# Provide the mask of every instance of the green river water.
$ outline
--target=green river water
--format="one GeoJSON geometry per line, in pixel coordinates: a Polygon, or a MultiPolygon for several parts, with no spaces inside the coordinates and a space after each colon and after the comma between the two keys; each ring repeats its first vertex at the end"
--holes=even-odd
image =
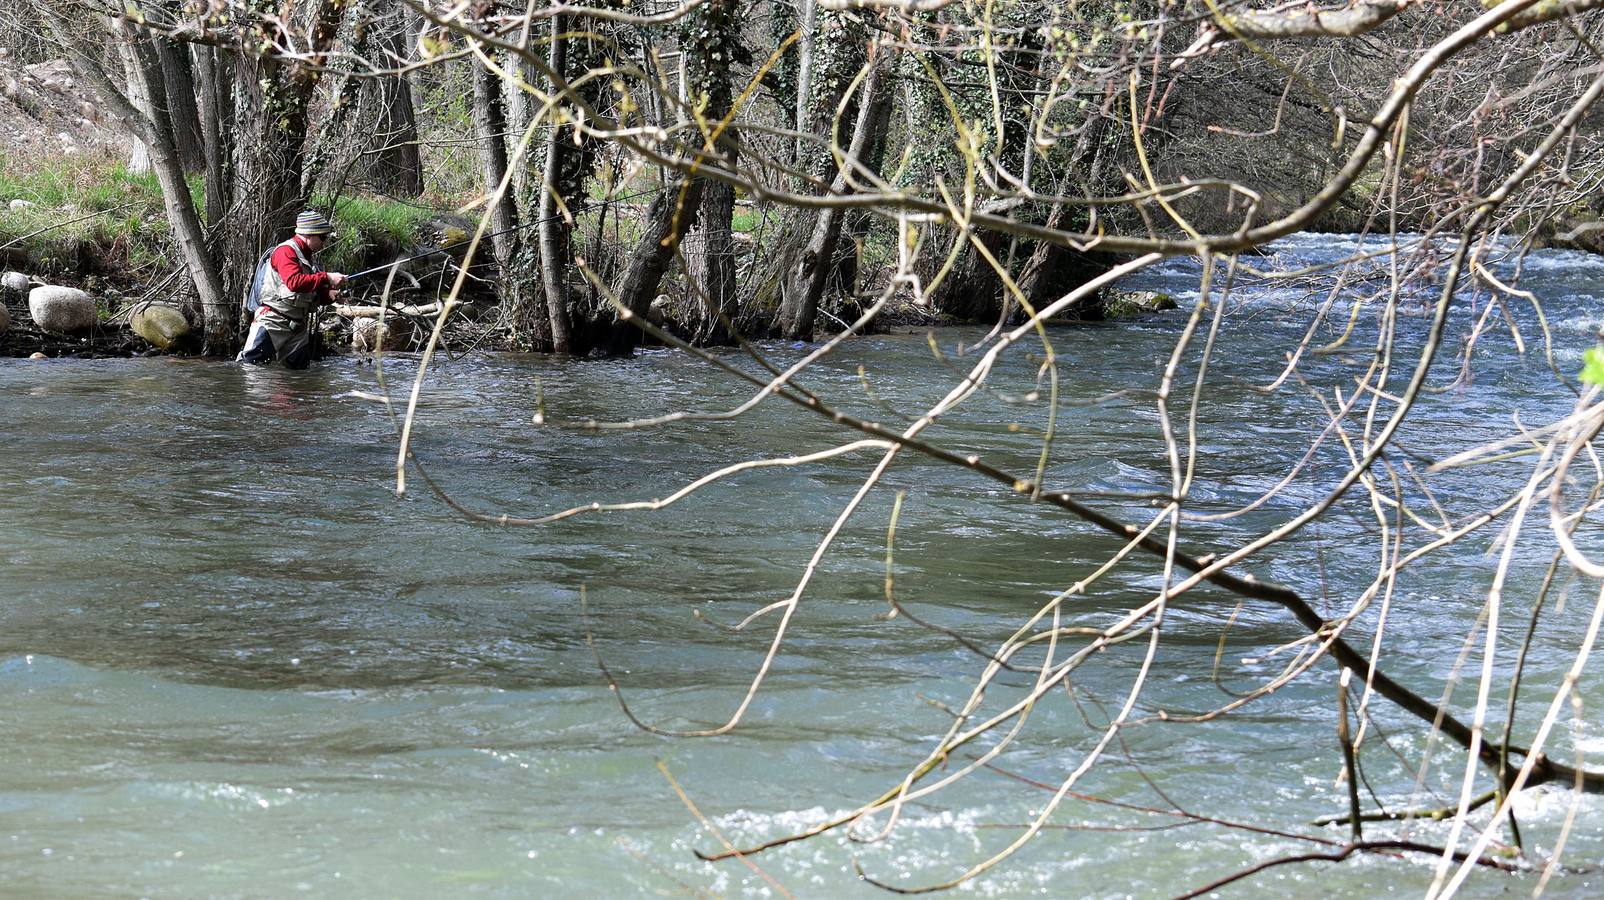
{"type": "MultiPolygon", "coordinates": [[[[351,393],[378,391],[373,367],[336,357],[303,374],[183,360],[0,361],[0,887],[5,896],[778,896],[767,880],[740,862],[702,863],[691,852],[720,846],[659,770],[665,767],[719,834],[740,844],[791,833],[873,798],[919,762],[984,663],[950,636],[885,614],[885,535],[895,493],[906,491],[894,558],[897,594],[915,614],[989,648],[1118,546],[1084,524],[953,467],[905,455],[825,557],[769,678],[739,727],[726,736],[670,739],[632,727],[596,665],[601,655],[637,716],[663,728],[710,728],[734,712],[774,633],[772,615],[737,634],[718,628],[790,592],[823,533],[874,463],[874,454],[744,474],[659,512],[622,512],[522,530],[467,522],[413,479],[406,497],[394,496],[395,429],[383,406],[351,393]]],[[[852,439],[825,419],[771,400],[744,418],[599,434],[531,422],[541,400],[551,422],[730,408],[749,390],[686,354],[652,350],[624,362],[471,355],[439,362],[424,389],[415,448],[431,475],[465,505],[526,516],[595,501],[653,499],[721,465],[852,439]]],[[[1347,831],[1307,823],[1345,808],[1333,709],[1336,669],[1323,662],[1306,678],[1216,722],[1133,726],[1076,789],[1133,804],[1188,810],[1341,842],[1347,831]]],[[[1064,379],[1048,481],[1133,522],[1169,475],[1151,392],[1185,316],[1179,311],[1140,321],[1053,331],[1064,379]]],[[[1019,855],[957,890],[962,896],[1169,896],[1278,855],[1322,850],[1305,842],[1071,800],[1019,855]]],[[[1309,301],[1261,288],[1230,309],[1200,416],[1195,510],[1229,510],[1257,498],[1301,458],[1325,418],[1304,387],[1261,393],[1309,322],[1309,301]]],[[[983,771],[909,808],[888,839],[865,843],[834,833],[752,858],[796,896],[884,896],[855,872],[915,888],[953,877],[1010,842],[1050,793],[983,771]]],[[[1304,634],[1284,611],[1203,589],[1175,603],[1138,713],[1207,711],[1274,675],[1282,663],[1259,655],[1304,634]]],[[[1427,396],[1399,437],[1413,453],[1434,458],[1511,433],[1510,410],[1534,425],[1562,416],[1574,401],[1544,364],[1529,309],[1512,309],[1529,347],[1519,358],[1507,327],[1483,336],[1472,383],[1427,396]]],[[[1489,588],[1496,533],[1488,530],[1409,570],[1396,587],[1384,666],[1428,697],[1439,697],[1489,588]]],[[[847,409],[888,423],[941,397],[972,358],[936,360],[922,331],[851,340],[808,375],[807,385],[847,409]]],[[[1145,641],[1102,653],[1076,677],[1077,695],[1042,703],[998,766],[1054,785],[1081,762],[1137,673],[1145,641]]],[[[1374,575],[1378,531],[1367,501],[1358,493],[1319,524],[1245,566],[1339,612],[1374,575]]],[[[1036,465],[1044,402],[1022,402],[1039,362],[1040,343],[1009,356],[995,382],[929,436],[1027,475],[1036,465]]],[[[1278,868],[1226,890],[1225,896],[1420,895],[1432,879],[1432,858],[1370,858],[1278,868]]],[[[1573,374],[1603,317],[1604,262],[1556,253],[1530,263],[1525,284],[1545,297],[1560,370],[1573,374]]],[[[1528,739],[1590,618],[1597,587],[1575,581],[1535,639],[1517,736],[1528,739]]],[[[1278,523],[1322,494],[1347,461],[1333,442],[1282,495],[1245,517],[1187,526],[1182,542],[1197,553],[1229,547],[1278,523]]],[[[1364,756],[1370,786],[1393,809],[1455,800],[1463,756],[1442,752],[1417,793],[1414,770],[1374,742],[1364,756]]],[[[1604,803],[1584,797],[1550,896],[1596,896],[1604,879],[1604,803]]],[[[1143,559],[1066,608],[1066,624],[1106,626],[1162,586],[1160,569],[1143,559]]],[[[1520,486],[1530,461],[1433,476],[1432,495],[1452,516],[1474,514],[1520,486]]],[[[1513,654],[1548,557],[1545,511],[1512,574],[1501,653],[1513,654]]],[[[1578,731],[1564,718],[1550,749],[1604,768],[1604,685],[1589,671],[1578,731]]],[[[1547,785],[1516,803],[1530,847],[1551,849],[1573,796],[1547,785]]],[[[1376,316],[1364,312],[1351,349],[1307,361],[1311,384],[1348,386],[1366,362],[1376,316]]],[[[1411,762],[1425,751],[1424,730],[1379,700],[1376,723],[1411,762]]],[[[1530,895],[1538,875],[1477,872],[1465,888],[1471,896],[1530,895]]],[[[1177,261],[1139,282],[1191,297],[1196,269],[1177,261]]],[[[1446,824],[1377,825],[1368,833],[1444,842],[1446,824]]],[[[957,328],[935,335],[947,355],[984,332],[957,328]]],[[[1285,251],[1319,259],[1331,241],[1299,237],[1285,251]]],[[[1479,655],[1452,703],[1468,717],[1479,655]]],[[[389,360],[391,385],[409,383],[416,359],[389,360]]],[[[1462,335],[1484,301],[1467,300],[1450,337],[1462,335]]],[[[1404,359],[1425,325],[1417,315],[1402,326],[1404,359]]],[[[1029,685],[1029,673],[1008,673],[999,697],[1029,685]]],[[[1353,642],[1368,648],[1372,615],[1357,624],[1353,642]]],[[[767,345],[782,364],[805,351],[767,345]]]]}

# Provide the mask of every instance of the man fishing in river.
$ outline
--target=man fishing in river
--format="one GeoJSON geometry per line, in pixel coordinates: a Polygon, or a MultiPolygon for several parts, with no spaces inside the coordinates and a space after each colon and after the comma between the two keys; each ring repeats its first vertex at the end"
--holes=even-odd
{"type": "Polygon", "coordinates": [[[344,274],[324,271],[316,257],[333,235],[332,224],[320,213],[309,210],[298,214],[294,236],[273,249],[258,267],[246,305],[254,314],[245,345],[237,360],[262,366],[277,360],[290,369],[304,369],[311,360],[311,315],[317,306],[335,302],[339,297],[337,289],[348,277],[344,274]]]}

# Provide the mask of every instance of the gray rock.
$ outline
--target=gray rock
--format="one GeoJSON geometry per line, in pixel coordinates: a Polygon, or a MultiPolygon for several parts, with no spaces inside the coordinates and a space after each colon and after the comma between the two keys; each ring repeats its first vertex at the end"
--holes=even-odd
{"type": "Polygon", "coordinates": [[[49,332],[64,333],[87,329],[96,324],[98,318],[94,300],[86,293],[78,289],[56,286],[41,286],[33,289],[29,294],[28,301],[30,314],[36,324],[43,330],[49,332]]]}
{"type": "Polygon", "coordinates": [[[1177,309],[1177,303],[1170,295],[1161,292],[1148,290],[1110,290],[1103,293],[1103,299],[1109,315],[1115,317],[1130,316],[1150,312],[1177,309]]]}
{"type": "Polygon", "coordinates": [[[34,202],[18,198],[10,201],[9,208],[13,210],[20,210],[34,207],[37,205],[34,202]]]}
{"type": "Polygon", "coordinates": [[[170,350],[191,333],[191,326],[181,311],[174,307],[163,305],[147,305],[138,310],[131,318],[131,329],[142,338],[154,346],[162,350],[170,350]]]}
{"type": "Polygon", "coordinates": [[[20,297],[28,292],[30,284],[29,278],[24,273],[13,271],[8,271],[0,276],[0,289],[7,293],[13,293],[20,297]]]}
{"type": "Polygon", "coordinates": [[[667,328],[670,321],[672,309],[672,300],[667,294],[661,294],[655,297],[648,310],[647,321],[659,328],[667,328]]]}
{"type": "Polygon", "coordinates": [[[355,320],[352,327],[352,348],[358,352],[373,352],[381,348],[385,353],[408,350],[411,344],[412,330],[411,325],[389,321],[381,323],[375,318],[366,317],[355,320]]]}

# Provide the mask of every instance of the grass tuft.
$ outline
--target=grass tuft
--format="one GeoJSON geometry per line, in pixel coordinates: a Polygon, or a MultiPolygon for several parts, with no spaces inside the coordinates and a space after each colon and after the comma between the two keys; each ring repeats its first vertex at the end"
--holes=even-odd
{"type": "Polygon", "coordinates": [[[112,281],[133,283],[168,260],[170,239],[160,192],[154,176],[130,174],[121,163],[94,157],[64,157],[45,159],[22,159],[0,153],[0,251],[7,266],[38,277],[101,275],[112,281]],[[15,199],[31,204],[13,210],[11,204],[15,199]]]}

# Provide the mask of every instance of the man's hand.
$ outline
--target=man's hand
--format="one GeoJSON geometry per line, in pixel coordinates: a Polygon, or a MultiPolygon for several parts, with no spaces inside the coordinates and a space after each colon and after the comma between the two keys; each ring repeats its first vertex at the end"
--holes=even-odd
{"type": "Polygon", "coordinates": [[[345,274],[334,272],[328,272],[328,280],[330,287],[337,287],[348,279],[345,274]]]}
{"type": "Polygon", "coordinates": [[[333,304],[340,302],[342,298],[342,292],[331,289],[328,293],[328,298],[326,303],[333,304]]]}

